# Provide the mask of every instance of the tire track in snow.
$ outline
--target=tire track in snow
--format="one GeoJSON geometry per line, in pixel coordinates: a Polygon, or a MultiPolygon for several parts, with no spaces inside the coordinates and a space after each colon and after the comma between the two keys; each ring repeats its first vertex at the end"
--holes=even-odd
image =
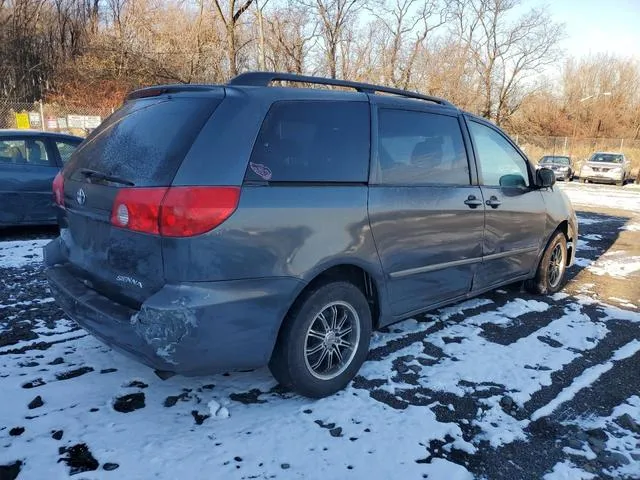
{"type": "Polygon", "coordinates": [[[552,401],[535,411],[531,416],[531,421],[536,421],[542,417],[551,415],[560,405],[573,399],[577,392],[585,388],[589,387],[599,379],[602,375],[610,370],[614,367],[614,362],[626,359],[640,351],[640,341],[636,340],[632,340],[614,352],[611,360],[594,366],[587,369],[574,379],[572,383],[561,391],[552,401]]]}

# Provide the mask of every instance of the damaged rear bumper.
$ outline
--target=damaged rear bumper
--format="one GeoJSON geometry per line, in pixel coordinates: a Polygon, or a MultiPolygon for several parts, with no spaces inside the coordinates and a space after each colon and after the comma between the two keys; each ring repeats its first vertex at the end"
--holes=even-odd
{"type": "Polygon", "coordinates": [[[63,264],[55,264],[52,255],[45,255],[46,273],[53,296],[68,316],[104,343],[156,369],[188,375],[204,375],[235,369],[257,368],[267,364],[272,352],[280,325],[290,304],[302,285],[299,280],[288,277],[166,285],[143,304],[140,310],[134,310],[111,300],[86,286],[75,278],[63,264]]]}

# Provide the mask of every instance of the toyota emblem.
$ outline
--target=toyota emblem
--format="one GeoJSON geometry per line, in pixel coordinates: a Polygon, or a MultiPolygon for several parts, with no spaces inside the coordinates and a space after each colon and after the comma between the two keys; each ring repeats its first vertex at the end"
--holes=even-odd
{"type": "Polygon", "coordinates": [[[81,187],[77,192],[76,197],[77,203],[80,205],[84,205],[86,201],[86,195],[83,189],[81,187]]]}

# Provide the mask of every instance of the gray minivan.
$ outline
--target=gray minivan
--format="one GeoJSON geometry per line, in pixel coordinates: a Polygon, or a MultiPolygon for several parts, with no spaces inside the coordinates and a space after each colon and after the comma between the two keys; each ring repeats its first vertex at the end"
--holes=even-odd
{"type": "Polygon", "coordinates": [[[553,171],[534,168],[512,140],[493,124],[462,111],[445,100],[381,86],[289,74],[259,72],[240,75],[224,86],[175,85],[147,88],[130,93],[124,105],[87,138],[54,182],[54,194],[59,207],[60,236],[45,247],[46,271],[54,297],[69,316],[102,341],[156,369],[161,376],[177,373],[196,375],[268,365],[279,383],[309,397],[322,397],[340,390],[354,377],[367,356],[372,330],[432,309],[479,294],[508,283],[524,281],[531,290],[543,294],[559,291],[575,255],[578,223],[569,200],[555,185],[553,171]],[[275,87],[274,82],[338,87],[342,89],[275,87]]]}

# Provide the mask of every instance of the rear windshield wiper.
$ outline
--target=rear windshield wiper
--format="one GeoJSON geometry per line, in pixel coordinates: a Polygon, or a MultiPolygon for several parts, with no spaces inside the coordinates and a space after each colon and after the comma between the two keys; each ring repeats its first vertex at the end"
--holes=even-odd
{"type": "Polygon", "coordinates": [[[97,171],[89,169],[81,169],[80,172],[84,177],[90,180],[92,179],[96,179],[128,186],[135,186],[134,182],[115,176],[113,176],[97,171]]]}

